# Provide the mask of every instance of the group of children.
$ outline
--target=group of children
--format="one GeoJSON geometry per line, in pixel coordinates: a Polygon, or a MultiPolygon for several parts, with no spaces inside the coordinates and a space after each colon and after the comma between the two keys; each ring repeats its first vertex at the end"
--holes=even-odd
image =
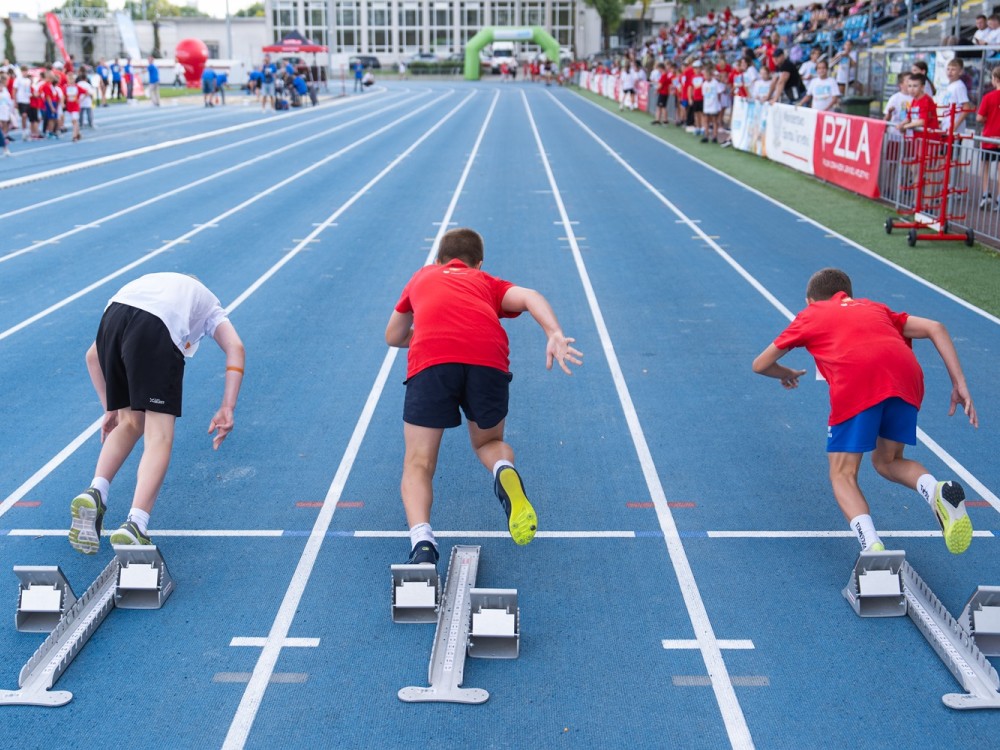
{"type": "MultiPolygon", "coordinates": [[[[461,425],[464,413],[472,449],[491,477],[512,540],[520,546],[532,542],[540,522],[514,463],[514,451],[504,438],[511,380],[508,339],[500,320],[528,312],[546,335],[546,368],[556,364],[567,374],[583,362],[543,294],[483,272],[484,241],[473,229],[452,229],[442,237],[435,263],[417,270],[402,291],[384,331],[387,345],[408,349],[403,420],[404,455],[400,491],[409,532],[409,564],[435,565],[440,557],[431,522],[434,477],[444,430],[461,425]]],[[[948,550],[957,554],[967,550],[973,535],[961,485],[938,480],[917,462],[904,457],[905,445],[915,445],[917,414],[924,396],[923,374],[912,349],[912,339],[931,339],[952,381],[950,416],[960,406],[973,427],[979,422],[952,339],[942,323],[892,310],[882,304],[854,296],[851,280],[843,271],[827,267],[808,279],[805,310],[753,361],[753,371],[778,379],[785,388],[794,389],[805,372],[778,363],[793,348],[806,347],[829,385],[830,409],[827,446],[833,495],[865,551],[885,550],[857,478],[863,454],[871,453],[874,467],[883,477],[916,490],[935,512],[948,550]]],[[[145,440],[131,510],[110,541],[117,545],[152,544],[147,525],[169,463],[176,417],[180,417],[184,361],[195,353],[202,337],[212,336],[226,355],[222,403],[208,426],[216,450],[231,431],[245,367],[244,346],[216,297],[196,278],[175,273],[153,273],[129,283],[110,299],[85,362],[105,412],[101,431],[102,447],[92,483],[71,502],[70,545],[86,554],[97,553],[112,480],[140,438],[145,440]]]]}
{"type": "Polygon", "coordinates": [[[85,121],[93,128],[93,87],[83,69],[76,73],[66,70],[60,61],[30,74],[26,69],[10,66],[0,72],[0,142],[6,155],[10,155],[8,144],[13,130],[20,129],[22,141],[30,140],[55,139],[72,128],[72,141],[81,140],[81,121],[85,121]]]}

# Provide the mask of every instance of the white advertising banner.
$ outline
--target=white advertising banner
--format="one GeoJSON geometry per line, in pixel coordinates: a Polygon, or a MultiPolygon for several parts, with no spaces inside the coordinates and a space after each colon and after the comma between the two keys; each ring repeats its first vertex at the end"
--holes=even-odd
{"type": "Polygon", "coordinates": [[[731,125],[731,138],[733,147],[739,150],[756,154],[760,156],[766,156],[765,142],[764,135],[766,130],[768,105],[741,97],[734,98],[731,125]]]}
{"type": "Polygon", "coordinates": [[[779,104],[764,105],[768,107],[765,133],[767,158],[808,174],[814,174],[814,144],[817,125],[817,110],[810,108],[779,104]]]}

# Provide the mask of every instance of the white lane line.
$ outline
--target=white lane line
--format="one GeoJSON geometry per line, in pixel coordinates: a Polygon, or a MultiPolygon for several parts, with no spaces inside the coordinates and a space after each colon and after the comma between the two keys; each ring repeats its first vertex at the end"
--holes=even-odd
{"type": "MultiPolygon", "coordinates": [[[[631,530],[583,531],[549,531],[537,531],[535,538],[570,539],[599,538],[636,538],[636,532],[631,530]]],[[[510,534],[506,531],[445,530],[441,531],[434,529],[434,536],[444,538],[509,538],[510,534]]],[[[401,538],[408,537],[409,532],[400,530],[385,531],[381,530],[355,530],[352,536],[362,538],[401,538]]]]}
{"type": "MultiPolygon", "coordinates": [[[[283,644],[283,648],[317,648],[320,644],[320,638],[286,638],[283,644]]],[[[229,645],[232,647],[256,647],[261,648],[265,646],[267,639],[263,637],[233,637],[229,645]]]]}
{"type": "MultiPolygon", "coordinates": [[[[58,195],[46,200],[33,202],[26,206],[0,214],[0,220],[32,211],[69,199],[107,188],[128,181],[193,161],[199,161],[206,157],[237,147],[265,139],[270,140],[283,133],[305,127],[365,108],[370,100],[366,100],[363,104],[357,107],[341,109],[312,120],[297,122],[275,130],[205,151],[199,152],[183,158],[169,161],[147,169],[135,172],[82,189],[58,195]]],[[[391,94],[388,99],[398,98],[399,94],[391,94]]],[[[383,103],[377,99],[371,103],[383,103]]]]}
{"type": "MultiPolygon", "coordinates": [[[[209,174],[203,177],[137,203],[130,203],[127,207],[93,220],[91,223],[77,225],[73,228],[43,240],[38,240],[28,246],[0,256],[0,264],[48,245],[55,244],[66,238],[142,209],[166,199],[186,192],[200,185],[206,184],[227,175],[309,143],[404,105],[411,100],[404,100],[383,108],[355,118],[309,136],[295,139],[284,146],[266,151],[253,158],[238,162],[232,166],[209,174]]],[[[216,226],[211,221],[194,226],[210,228],[216,226]]],[[[268,137],[274,134],[268,133],[268,137]]]]}
{"type": "Polygon", "coordinates": [[[682,542],[642,428],[578,245],[576,237],[547,156],[527,98],[522,90],[521,96],[537,146],[563,225],[612,376],[628,427],[657,516],[684,601],[706,665],[731,745],[735,748],[753,748],[753,741],[740,704],[733,689],[721,651],[682,542]]]}
{"type": "Polygon", "coordinates": [[[814,219],[788,206],[726,173],[702,161],[635,124],[620,117],[596,103],[580,96],[581,100],[634,129],[691,161],[789,213],[796,217],[800,223],[808,223],[861,252],[982,317],[996,324],[1000,324],[999,318],[954,294],[887,259],[814,219]]]}
{"type": "MultiPolygon", "coordinates": [[[[1,190],[53,177],[142,155],[235,132],[246,129],[272,124],[274,120],[264,117],[260,119],[203,133],[167,141],[96,158],[45,171],[6,180],[0,182],[1,190]]],[[[314,108],[288,114],[283,118],[288,119],[312,112],[314,108]]]]}
{"type": "MultiPolygon", "coordinates": [[[[698,641],[693,639],[688,640],[668,639],[663,639],[662,643],[663,649],[676,650],[696,650],[700,648],[698,641]]],[[[718,639],[718,644],[720,649],[740,650],[754,650],[755,647],[752,640],[746,640],[740,639],[734,640],[718,639]]]]}
{"type": "MultiPolygon", "coordinates": [[[[683,221],[731,267],[755,289],[789,321],[796,316],[786,307],[740,264],[646,179],[554,96],[547,92],[550,98],[628,172],[648,190],[666,207],[683,221]]],[[[933,452],[939,459],[958,473],[986,499],[1000,513],[1000,500],[966,468],[921,429],[918,428],[917,439],[933,452]]]]}
{"type": "Polygon", "coordinates": [[[450,91],[386,125],[358,139],[347,146],[271,186],[232,208],[214,217],[198,227],[173,240],[166,242],[163,246],[116,270],[84,288],[0,333],[1,341],[120,276],[180,244],[188,243],[190,239],[223,220],[237,213],[326,164],[396,126],[451,95],[450,91]]]}
{"type": "MultiPolygon", "coordinates": [[[[159,537],[200,538],[265,538],[282,537],[287,532],[279,529],[185,529],[178,530],[161,529],[150,529],[150,534],[159,537]]],[[[63,536],[67,533],[67,529],[12,529],[7,531],[5,535],[12,536],[37,537],[63,536]]],[[[112,529],[103,529],[102,536],[108,537],[115,531],[112,529]]]]}
{"type": "MultiPolygon", "coordinates": [[[[267,638],[223,744],[223,750],[236,750],[244,747],[281,651],[283,641],[287,636],[349,475],[399,349],[389,348],[374,382],[316,520],[267,638]]],[[[495,95],[448,207],[433,247],[425,260],[425,264],[431,262],[456,206],[496,106],[499,94],[495,95]]],[[[473,92],[398,158],[391,167],[406,156],[433,132],[455,114],[476,93],[473,92]]]]}
{"type": "MultiPolygon", "coordinates": [[[[99,418],[28,480],[0,503],[0,518],[4,514],[44,479],[93,434],[99,430],[103,418],[99,418]]],[[[283,265],[301,250],[306,245],[300,245],[294,248],[259,278],[226,308],[229,313],[241,304],[283,265]]],[[[334,215],[339,216],[347,206],[352,205],[358,196],[372,187],[377,179],[384,177],[414,146],[412,146],[404,154],[397,158],[372,181],[366,184],[364,188],[338,210],[334,215]]],[[[435,99],[420,109],[423,109],[451,95],[452,91],[448,90],[444,95],[435,99]]],[[[373,134],[357,141],[355,145],[359,144],[380,132],[376,130],[373,134]]],[[[396,122],[401,122],[419,111],[419,109],[396,122]]],[[[469,97],[459,104],[460,108],[469,97]]],[[[428,135],[426,133],[417,145],[428,135]]],[[[319,227],[326,226],[326,222],[319,227]]]]}
{"type": "MultiPolygon", "coordinates": [[[[808,531],[786,530],[767,531],[741,530],[719,530],[706,532],[709,538],[720,539],[813,539],[836,538],[856,538],[855,532],[851,530],[808,531]]],[[[941,531],[919,530],[879,530],[879,537],[910,538],[933,538],[942,536],[941,531]]],[[[973,536],[983,538],[994,538],[994,532],[986,530],[975,530],[973,536]]]]}

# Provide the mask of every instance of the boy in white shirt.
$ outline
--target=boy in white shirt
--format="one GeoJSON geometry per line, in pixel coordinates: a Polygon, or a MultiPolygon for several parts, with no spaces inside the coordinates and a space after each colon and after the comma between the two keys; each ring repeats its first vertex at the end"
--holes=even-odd
{"type": "Polygon", "coordinates": [[[821,111],[829,111],[838,105],[840,100],[840,92],[838,84],[828,76],[829,69],[826,61],[820,61],[816,67],[817,76],[810,80],[807,86],[807,93],[796,105],[804,105],[807,101],[812,100],[812,108],[821,111]]]}
{"type": "Polygon", "coordinates": [[[935,100],[939,110],[941,131],[947,133],[952,126],[951,105],[956,105],[954,121],[954,134],[959,135],[967,133],[968,129],[966,119],[973,109],[969,99],[967,88],[961,77],[964,71],[964,62],[957,57],[948,62],[946,70],[949,83],[947,87],[938,92],[935,100]]]}
{"type": "Polygon", "coordinates": [[[621,91],[620,110],[624,110],[626,106],[630,111],[635,109],[635,103],[636,97],[635,93],[636,79],[636,75],[632,66],[626,61],[622,66],[621,72],[619,76],[621,91]]]}
{"type": "MultiPolygon", "coordinates": [[[[909,108],[913,98],[907,93],[907,80],[910,74],[904,73],[899,73],[897,80],[899,90],[890,97],[887,103],[884,120],[893,125],[897,125],[901,123],[906,119],[909,108]]],[[[890,133],[895,130],[891,128],[886,131],[890,133]]]]}
{"type": "Polygon", "coordinates": [[[718,80],[712,65],[706,65],[703,70],[706,82],[702,85],[703,103],[703,113],[705,120],[705,133],[700,142],[705,143],[711,141],[718,144],[718,136],[719,122],[722,110],[722,96],[725,91],[725,84],[718,80]]]}
{"type": "Polygon", "coordinates": [[[762,65],[759,72],[759,76],[753,83],[750,88],[750,99],[759,102],[765,102],[770,98],[771,88],[771,72],[767,65],[762,65]]]}
{"type": "Polygon", "coordinates": [[[805,86],[808,88],[809,82],[816,76],[817,66],[821,54],[821,50],[817,47],[813,47],[807,60],[802,63],[799,68],[799,73],[805,86]]]}
{"type": "Polygon", "coordinates": [[[209,434],[214,433],[213,446],[216,450],[234,427],[234,410],[243,378],[245,355],[243,344],[216,297],[197,278],[177,273],[151,273],[128,283],[111,298],[101,320],[96,339],[85,356],[90,377],[105,410],[101,434],[102,446],[92,484],[71,502],[72,523],[68,538],[73,548],[85,554],[97,553],[110,484],[140,438],[144,441],[131,510],[124,524],[110,536],[112,545],[151,545],[147,530],[149,516],[163,482],[170,459],[176,418],[181,416],[182,387],[185,359],[194,355],[203,336],[212,336],[226,355],[225,382],[222,403],[209,425],[209,434]]]}

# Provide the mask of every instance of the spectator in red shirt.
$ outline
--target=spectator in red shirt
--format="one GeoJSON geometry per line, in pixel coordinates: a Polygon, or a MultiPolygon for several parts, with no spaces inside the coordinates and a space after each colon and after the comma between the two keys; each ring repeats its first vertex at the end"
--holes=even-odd
{"type": "Polygon", "coordinates": [[[65,111],[72,123],[73,135],[72,140],[75,142],[81,140],[80,125],[80,110],[81,106],[80,101],[83,93],[81,88],[76,81],[70,80],[62,88],[65,105],[65,111]]]}
{"type": "Polygon", "coordinates": [[[670,92],[673,82],[673,75],[667,70],[667,66],[662,62],[656,64],[657,71],[659,71],[659,77],[656,82],[657,101],[656,118],[652,121],[652,125],[667,125],[667,110],[670,92]]]}
{"type": "Polygon", "coordinates": [[[390,346],[409,347],[405,402],[403,411],[405,454],[400,491],[410,531],[411,552],[408,564],[436,564],[439,556],[430,523],[433,494],[432,482],[444,429],[461,424],[460,408],[465,414],[472,446],[483,465],[493,473],[495,491],[506,512],[510,534],[517,544],[527,544],[536,536],[537,518],[513,464],[514,452],[503,439],[509,389],[509,342],[499,319],[529,312],[547,334],[546,365],[550,370],[554,359],[567,374],[572,374],[566,362],[580,365],[582,354],[571,346],[575,339],[565,337],[554,313],[543,295],[481,272],[484,254],[482,236],[470,229],[451,229],[441,239],[436,262],[417,271],[405,287],[387,325],[385,339],[390,346]]]}
{"type": "Polygon", "coordinates": [[[907,81],[908,94],[913,98],[906,120],[897,126],[900,131],[913,130],[939,130],[939,121],[937,113],[937,106],[933,99],[925,92],[926,77],[921,74],[911,73],[907,81]]]}
{"type": "MultiPolygon", "coordinates": [[[[980,104],[977,114],[977,122],[983,123],[982,137],[1000,140],[1000,67],[994,67],[992,73],[992,82],[994,89],[985,95],[980,104]]],[[[1000,160],[1000,143],[987,141],[983,141],[981,145],[982,179],[982,195],[979,206],[981,210],[995,210],[1000,209],[1000,170],[997,171],[997,187],[996,200],[989,190],[990,165],[1000,160]]]]}
{"type": "Polygon", "coordinates": [[[937,516],[948,550],[955,554],[965,552],[972,539],[972,526],[965,509],[964,490],[957,482],[938,482],[922,465],[903,456],[905,445],[916,444],[917,413],[924,395],[923,373],[912,349],[912,339],[932,339],[952,381],[950,416],[960,404],[972,425],[978,427],[977,417],[952,339],[942,323],[890,310],[885,305],[865,299],[854,299],[850,277],[839,269],[825,268],[813,275],[806,288],[807,308],[752,362],[756,373],[779,379],[786,389],[794,389],[805,372],[780,365],[778,360],[795,347],[806,347],[829,386],[831,408],[827,446],[832,487],[839,506],[865,550],[880,551],[885,549],[876,531],[857,477],[863,453],[872,452],[873,467],[885,478],[918,491],[937,516]]]}

